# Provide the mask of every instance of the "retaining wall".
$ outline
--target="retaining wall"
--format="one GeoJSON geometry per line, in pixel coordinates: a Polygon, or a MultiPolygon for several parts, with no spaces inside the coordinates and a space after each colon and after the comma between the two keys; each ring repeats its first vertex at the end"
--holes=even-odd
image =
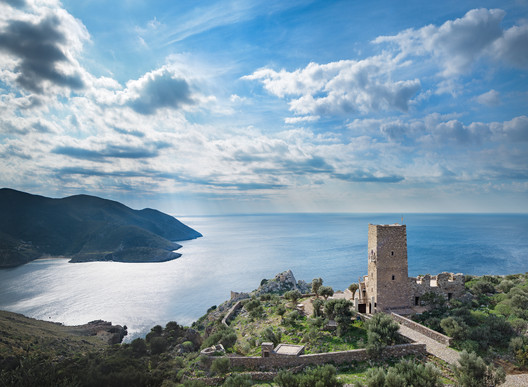
{"type": "Polygon", "coordinates": [[[235,314],[242,308],[242,302],[240,301],[236,302],[226,314],[222,320],[222,323],[227,327],[229,322],[235,314]]]}
{"type": "Polygon", "coordinates": [[[451,338],[422,325],[402,316],[392,312],[391,315],[392,318],[399,323],[427,336],[427,337],[432,339],[442,344],[449,346],[451,345],[451,338]]]}
{"type": "MultiPolygon", "coordinates": [[[[329,363],[339,364],[352,362],[369,360],[370,356],[367,353],[366,349],[356,349],[358,350],[343,351],[295,356],[274,355],[270,357],[247,357],[235,356],[229,357],[232,367],[242,367],[248,369],[274,369],[310,365],[323,365],[329,363]]],[[[411,343],[413,344],[405,344],[390,346],[385,348],[382,353],[382,357],[388,358],[391,357],[402,357],[411,354],[426,354],[426,349],[425,344],[411,343]]]]}

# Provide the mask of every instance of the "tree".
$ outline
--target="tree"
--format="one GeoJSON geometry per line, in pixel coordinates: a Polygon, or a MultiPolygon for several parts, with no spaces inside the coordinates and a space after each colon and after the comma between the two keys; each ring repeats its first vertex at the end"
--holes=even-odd
{"type": "Polygon", "coordinates": [[[319,290],[320,295],[322,295],[325,299],[326,301],[329,297],[333,296],[334,292],[333,288],[328,286],[321,286],[319,290]]]}
{"type": "Polygon", "coordinates": [[[352,293],[352,299],[354,299],[356,291],[359,289],[359,284],[357,283],[351,283],[348,288],[352,293]]]}
{"type": "Polygon", "coordinates": [[[320,299],[316,299],[312,301],[313,311],[313,317],[319,317],[323,315],[322,308],[324,304],[324,301],[320,299]]]}
{"type": "Polygon", "coordinates": [[[261,332],[261,337],[264,342],[272,342],[276,347],[280,342],[282,337],[282,333],[280,329],[278,329],[276,333],[272,327],[268,327],[261,332]]]}
{"type": "Polygon", "coordinates": [[[297,302],[302,296],[302,294],[297,290],[293,290],[286,292],[284,295],[284,297],[292,302],[293,306],[296,306],[297,302]]]}
{"type": "Polygon", "coordinates": [[[367,343],[366,350],[373,356],[379,356],[385,346],[395,344],[398,339],[398,333],[399,325],[388,315],[384,313],[376,313],[367,323],[367,343]]]}
{"type": "Polygon", "coordinates": [[[139,356],[145,355],[147,351],[147,347],[144,339],[140,338],[136,338],[130,343],[133,353],[139,356]]]}
{"type": "Polygon", "coordinates": [[[351,309],[352,305],[350,301],[343,299],[333,299],[326,302],[324,309],[325,315],[330,319],[335,320],[338,325],[338,332],[340,335],[347,331],[351,321],[353,314],[351,309]]]}
{"type": "Polygon", "coordinates": [[[322,285],[323,285],[323,281],[322,278],[314,278],[312,281],[312,292],[316,294],[317,297],[319,297],[319,290],[322,285]]]}
{"type": "Polygon", "coordinates": [[[459,366],[454,366],[453,369],[457,383],[463,387],[490,387],[502,384],[505,380],[505,374],[503,368],[496,368],[492,365],[487,366],[483,359],[481,358],[473,352],[461,351],[459,362],[459,366]]]}
{"type": "Polygon", "coordinates": [[[154,337],[150,340],[150,344],[151,352],[154,355],[163,353],[166,349],[168,344],[166,339],[164,337],[158,336],[159,337],[154,337]]]}

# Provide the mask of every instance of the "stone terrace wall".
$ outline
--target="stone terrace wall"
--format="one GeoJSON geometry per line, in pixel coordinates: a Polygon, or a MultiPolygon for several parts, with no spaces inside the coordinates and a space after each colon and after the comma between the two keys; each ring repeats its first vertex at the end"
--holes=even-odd
{"type": "Polygon", "coordinates": [[[230,321],[233,317],[242,307],[242,302],[240,301],[238,301],[226,314],[222,320],[222,323],[227,327],[230,321]]]}
{"type": "MultiPolygon", "coordinates": [[[[355,361],[364,361],[371,358],[367,353],[366,349],[359,349],[357,350],[343,351],[326,353],[302,355],[298,356],[285,356],[275,355],[266,358],[262,357],[247,357],[235,356],[229,357],[232,367],[242,367],[248,369],[274,369],[310,365],[321,365],[329,363],[340,364],[355,361]]],[[[425,344],[412,343],[414,344],[408,344],[396,345],[384,348],[382,355],[384,357],[402,357],[411,354],[426,354],[426,349],[425,344]]]]}
{"type": "Polygon", "coordinates": [[[428,337],[442,344],[449,346],[451,345],[451,338],[422,325],[402,316],[392,312],[391,316],[395,321],[416,331],[423,334],[428,337]]]}

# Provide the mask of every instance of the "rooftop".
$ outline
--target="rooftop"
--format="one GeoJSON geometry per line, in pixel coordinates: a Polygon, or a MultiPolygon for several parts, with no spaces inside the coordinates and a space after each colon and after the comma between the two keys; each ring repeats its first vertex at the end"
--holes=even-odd
{"type": "Polygon", "coordinates": [[[297,356],[301,354],[304,350],[304,346],[299,345],[287,344],[283,344],[281,343],[276,347],[274,351],[276,354],[283,355],[297,356]]]}

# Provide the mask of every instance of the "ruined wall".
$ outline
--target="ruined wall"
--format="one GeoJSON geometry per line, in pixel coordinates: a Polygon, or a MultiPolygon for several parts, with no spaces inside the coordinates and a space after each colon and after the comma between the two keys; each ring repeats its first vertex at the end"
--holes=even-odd
{"type": "Polygon", "coordinates": [[[402,325],[406,326],[436,341],[445,345],[450,346],[451,344],[451,338],[413,321],[395,313],[391,313],[391,317],[396,321],[402,325]]]}
{"type": "Polygon", "coordinates": [[[373,296],[377,306],[377,311],[382,311],[391,308],[410,308],[411,302],[408,275],[406,225],[375,225],[369,224],[368,241],[368,254],[369,258],[368,267],[368,279],[366,285],[367,286],[368,302],[371,302],[373,296]]]}
{"type": "Polygon", "coordinates": [[[433,293],[442,295],[447,299],[455,298],[453,299],[461,298],[465,293],[465,279],[464,275],[460,273],[456,274],[444,272],[434,276],[426,275],[415,278],[413,277],[409,277],[410,294],[412,305],[417,305],[417,300],[419,306],[420,304],[419,298],[428,293],[433,293]]]}
{"type": "MultiPolygon", "coordinates": [[[[359,350],[344,351],[316,354],[312,354],[296,356],[285,356],[275,355],[271,357],[249,357],[233,356],[229,357],[232,367],[243,367],[247,369],[276,369],[308,365],[323,365],[332,362],[336,364],[346,363],[354,361],[364,361],[370,359],[367,353],[366,349],[358,349],[359,350]]],[[[404,344],[387,347],[383,350],[382,357],[401,357],[412,354],[418,355],[421,354],[426,354],[425,344],[411,343],[413,344],[404,344]]]]}

